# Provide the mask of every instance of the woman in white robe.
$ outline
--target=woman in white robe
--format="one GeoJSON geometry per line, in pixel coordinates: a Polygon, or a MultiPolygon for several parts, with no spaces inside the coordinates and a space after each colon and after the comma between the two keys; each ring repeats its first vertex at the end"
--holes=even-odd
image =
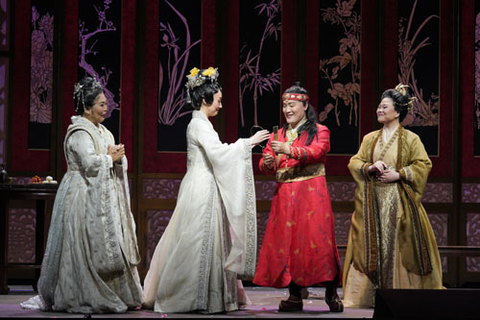
{"type": "Polygon", "coordinates": [[[104,119],[107,108],[106,99],[100,83],[92,78],[84,78],[75,87],[74,96],[78,116],[73,116],[64,141],[64,149],[68,170],[63,178],[56,195],[45,255],[42,263],[41,274],[38,284],[39,295],[22,304],[23,308],[62,311],[73,313],[121,313],[141,306],[142,290],[136,266],[140,261],[135,232],[135,224],[130,208],[130,199],[127,175],[127,161],[123,144],[115,145],[114,137],[101,123],[104,119]]]}
{"type": "Polygon", "coordinates": [[[251,155],[252,147],[268,138],[268,132],[264,129],[248,139],[240,139],[232,144],[222,144],[208,117],[216,116],[221,107],[222,92],[217,82],[218,70],[211,68],[201,71],[195,68],[187,78],[188,101],[195,109],[187,129],[187,172],[181,184],[176,207],[170,221],[155,250],[144,284],[144,306],[158,312],[186,312],[195,311],[213,313],[233,311],[238,309],[237,291],[237,275],[253,277],[256,264],[256,212],[254,182],[251,155]]]}

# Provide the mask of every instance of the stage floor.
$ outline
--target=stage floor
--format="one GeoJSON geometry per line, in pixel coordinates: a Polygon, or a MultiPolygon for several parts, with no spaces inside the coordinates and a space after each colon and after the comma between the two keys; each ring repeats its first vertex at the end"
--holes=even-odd
{"type": "MultiPolygon", "coordinates": [[[[124,314],[94,314],[91,318],[152,318],[157,317],[180,318],[248,318],[308,318],[312,317],[331,318],[372,318],[373,313],[373,309],[361,309],[345,308],[344,313],[330,313],[328,307],[325,303],[324,298],[324,288],[309,288],[310,295],[308,299],[304,300],[304,311],[300,312],[288,313],[278,312],[278,304],[281,299],[286,299],[288,294],[286,289],[276,289],[256,287],[245,287],[247,293],[253,304],[239,311],[224,314],[206,315],[195,313],[171,314],[161,314],[148,310],[130,311],[124,314]]],[[[53,312],[45,312],[29,310],[24,310],[18,304],[28,299],[36,294],[29,286],[10,286],[11,292],[7,295],[0,295],[0,318],[11,317],[36,318],[45,317],[50,317],[72,318],[85,317],[81,314],[73,314],[53,312]]]]}

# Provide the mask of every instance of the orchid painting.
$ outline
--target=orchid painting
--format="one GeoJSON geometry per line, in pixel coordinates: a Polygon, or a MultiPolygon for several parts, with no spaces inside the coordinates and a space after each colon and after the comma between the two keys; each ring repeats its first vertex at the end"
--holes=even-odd
{"type": "Polygon", "coordinates": [[[438,24],[439,15],[430,15],[423,20],[415,30],[413,23],[416,11],[418,1],[416,0],[413,5],[410,12],[409,19],[401,17],[399,23],[398,50],[399,55],[398,60],[399,67],[398,82],[409,85],[411,94],[417,98],[408,114],[402,123],[403,125],[412,127],[419,126],[437,126],[439,123],[439,97],[437,93],[431,93],[429,97],[425,96],[423,91],[415,74],[416,64],[418,56],[424,48],[432,44],[429,36],[424,36],[423,38],[419,38],[421,32],[427,25],[435,20],[438,24]]]}
{"type": "Polygon", "coordinates": [[[159,66],[159,94],[158,123],[169,126],[175,125],[176,120],[192,112],[191,110],[185,110],[185,89],[184,85],[185,81],[185,76],[188,70],[187,67],[192,49],[201,43],[201,39],[192,39],[190,28],[187,18],[169,1],[165,0],[164,1],[172,11],[173,15],[167,16],[171,19],[178,19],[183,27],[183,30],[175,30],[170,21],[160,22],[160,40],[161,54],[160,58],[165,62],[160,61],[159,66]]]}

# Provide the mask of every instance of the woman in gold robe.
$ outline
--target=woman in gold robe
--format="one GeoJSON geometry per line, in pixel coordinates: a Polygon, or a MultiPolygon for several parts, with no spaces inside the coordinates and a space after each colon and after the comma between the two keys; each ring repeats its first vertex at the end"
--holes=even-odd
{"type": "Polygon", "coordinates": [[[399,84],[395,89],[389,89],[383,93],[377,111],[378,121],[383,124],[383,128],[368,134],[364,137],[358,153],[351,158],[348,167],[357,185],[355,193],[355,210],[353,214],[344,266],[344,307],[373,307],[376,288],[389,289],[397,288],[408,289],[442,289],[442,270],[440,258],[434,234],[421,200],[432,164],[418,135],[400,126],[414,100],[405,89],[409,86],[399,84]]]}

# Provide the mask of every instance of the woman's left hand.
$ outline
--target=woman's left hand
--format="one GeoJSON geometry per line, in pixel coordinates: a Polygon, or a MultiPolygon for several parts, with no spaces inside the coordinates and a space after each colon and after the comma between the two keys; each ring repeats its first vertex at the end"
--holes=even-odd
{"type": "Polygon", "coordinates": [[[385,183],[389,183],[397,181],[400,179],[400,173],[394,170],[384,170],[383,174],[382,174],[377,177],[379,181],[385,183]]]}
{"type": "Polygon", "coordinates": [[[278,153],[290,155],[290,150],[289,146],[285,143],[279,141],[273,140],[275,141],[271,141],[271,145],[274,152],[278,154],[278,153]]]}

